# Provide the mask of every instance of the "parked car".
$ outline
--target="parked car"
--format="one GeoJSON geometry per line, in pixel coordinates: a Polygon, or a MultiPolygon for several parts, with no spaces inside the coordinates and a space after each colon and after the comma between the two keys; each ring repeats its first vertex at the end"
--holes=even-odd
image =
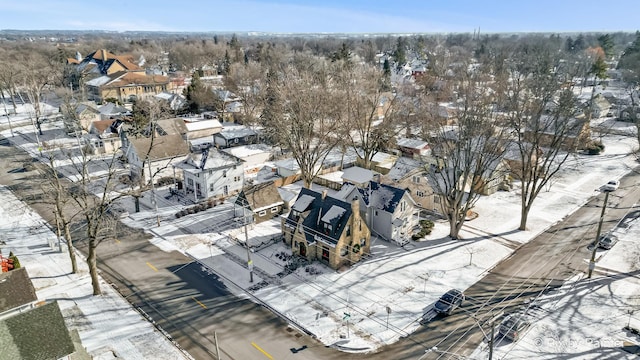
{"type": "Polygon", "coordinates": [[[613,191],[617,190],[620,184],[621,183],[617,180],[612,180],[608,182],[603,187],[604,192],[605,191],[613,191]]]}
{"type": "Polygon", "coordinates": [[[610,249],[616,244],[618,240],[617,236],[614,235],[610,233],[603,235],[600,238],[598,245],[601,248],[606,249],[610,249]]]}
{"type": "Polygon", "coordinates": [[[514,342],[518,340],[520,336],[531,324],[527,316],[521,313],[515,313],[506,316],[500,325],[499,329],[499,333],[502,337],[510,340],[514,342]]]}
{"type": "Polygon", "coordinates": [[[461,305],[465,299],[465,295],[460,291],[456,289],[452,289],[448,291],[448,292],[441,296],[439,300],[435,303],[434,308],[438,314],[449,315],[457,308],[461,306],[461,305]]]}

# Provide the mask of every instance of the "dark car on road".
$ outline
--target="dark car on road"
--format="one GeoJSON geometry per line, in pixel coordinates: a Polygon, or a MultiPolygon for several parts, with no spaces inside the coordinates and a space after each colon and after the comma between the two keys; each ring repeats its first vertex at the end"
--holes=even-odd
{"type": "Polygon", "coordinates": [[[448,291],[448,292],[441,296],[439,300],[435,303],[434,308],[435,311],[440,314],[449,315],[457,308],[461,306],[465,298],[464,294],[460,291],[456,289],[452,289],[448,291]]]}
{"type": "Polygon", "coordinates": [[[502,322],[499,328],[499,333],[502,337],[510,340],[514,342],[518,340],[520,336],[531,324],[528,318],[524,314],[520,313],[514,313],[506,316],[502,322]]]}

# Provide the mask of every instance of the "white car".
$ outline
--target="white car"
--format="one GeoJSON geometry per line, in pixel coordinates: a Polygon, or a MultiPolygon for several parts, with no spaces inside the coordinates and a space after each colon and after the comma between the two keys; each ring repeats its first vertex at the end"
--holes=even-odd
{"type": "Polygon", "coordinates": [[[603,186],[603,190],[606,191],[613,191],[617,190],[620,184],[621,183],[617,180],[612,180],[603,186]]]}

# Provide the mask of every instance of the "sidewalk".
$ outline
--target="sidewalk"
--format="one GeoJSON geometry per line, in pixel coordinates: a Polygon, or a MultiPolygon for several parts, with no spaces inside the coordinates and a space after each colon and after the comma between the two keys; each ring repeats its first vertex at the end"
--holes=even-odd
{"type": "Polygon", "coordinates": [[[63,252],[59,251],[57,238],[40,216],[18,200],[6,187],[0,187],[0,231],[6,243],[2,248],[3,253],[13,251],[18,257],[22,266],[26,268],[32,281],[39,299],[53,299],[57,300],[69,330],[78,332],[83,346],[93,359],[109,359],[116,358],[145,360],[150,359],[190,359],[191,357],[177,348],[142,316],[105,281],[101,279],[102,296],[93,296],[91,282],[86,263],[81,254],[77,252],[78,270],[77,274],[70,274],[71,265],[65,244],[62,242],[63,252]]]}

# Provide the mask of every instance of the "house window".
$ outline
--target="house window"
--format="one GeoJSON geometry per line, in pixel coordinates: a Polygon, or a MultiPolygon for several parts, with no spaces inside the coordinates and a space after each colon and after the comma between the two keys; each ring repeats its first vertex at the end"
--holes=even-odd
{"type": "Polygon", "coordinates": [[[190,185],[192,187],[194,183],[193,179],[189,178],[187,181],[189,186],[190,185]]]}
{"type": "Polygon", "coordinates": [[[266,214],[266,210],[263,210],[259,212],[258,215],[261,216],[265,216],[266,214]]]}
{"type": "Polygon", "coordinates": [[[214,185],[212,184],[210,184],[209,191],[212,192],[214,191],[214,185]]]}
{"type": "Polygon", "coordinates": [[[223,172],[223,177],[227,178],[225,177],[227,177],[227,172],[225,169],[223,172]]]}
{"type": "Polygon", "coordinates": [[[340,255],[342,256],[346,256],[348,252],[346,245],[344,248],[343,246],[340,250],[340,255]]]}
{"type": "Polygon", "coordinates": [[[330,252],[328,248],[324,247],[322,249],[322,260],[329,261],[330,252]]]}
{"type": "Polygon", "coordinates": [[[236,176],[235,178],[234,176],[234,181],[237,181],[235,182],[240,181],[240,176],[236,176]]]}
{"type": "Polygon", "coordinates": [[[331,232],[332,228],[331,224],[327,223],[323,223],[323,231],[325,235],[329,235],[331,232]]]}
{"type": "Polygon", "coordinates": [[[346,227],[346,236],[350,236],[351,234],[350,226],[348,224],[346,227]]]}
{"type": "Polygon", "coordinates": [[[374,212],[374,216],[378,216],[378,210],[375,210],[374,212]]]}
{"type": "Polygon", "coordinates": [[[435,197],[434,195],[434,203],[439,204],[440,202],[440,197],[436,195],[435,197]]]}
{"type": "Polygon", "coordinates": [[[278,212],[278,207],[272,207],[271,209],[271,213],[275,213],[278,212]]]}
{"type": "Polygon", "coordinates": [[[418,176],[413,176],[413,182],[416,183],[420,183],[420,177],[418,176]]]}
{"type": "Polygon", "coordinates": [[[360,242],[361,247],[364,247],[366,244],[366,239],[364,238],[362,238],[360,242]]]}

